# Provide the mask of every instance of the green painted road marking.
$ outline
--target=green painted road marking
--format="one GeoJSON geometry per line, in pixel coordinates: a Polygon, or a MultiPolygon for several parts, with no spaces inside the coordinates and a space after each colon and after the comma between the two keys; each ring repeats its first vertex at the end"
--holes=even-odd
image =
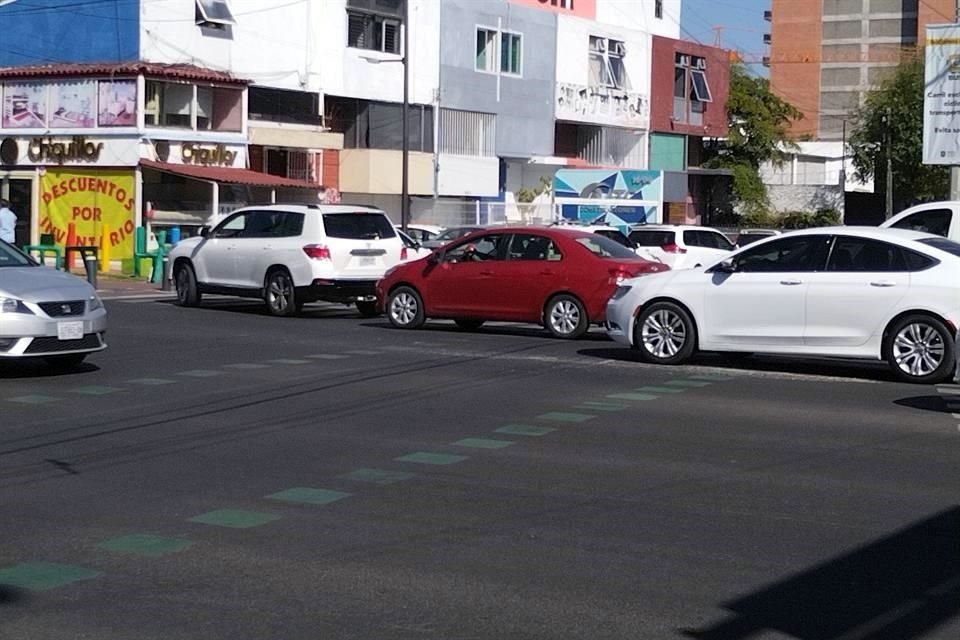
{"type": "Polygon", "coordinates": [[[307,358],[317,359],[324,360],[334,360],[345,359],[349,357],[349,356],[338,354],[313,354],[305,356],[307,358]]]}
{"type": "Polygon", "coordinates": [[[21,564],[0,570],[0,584],[37,591],[44,591],[66,585],[81,580],[93,578],[99,576],[100,572],[77,566],[41,562],[21,564]]]}
{"type": "Polygon", "coordinates": [[[174,380],[154,378],[142,378],[138,379],[127,380],[128,383],[149,386],[157,386],[169,384],[174,384],[177,382],[174,380]]]}
{"type": "Polygon", "coordinates": [[[655,400],[660,396],[646,393],[619,393],[617,394],[609,394],[607,397],[620,400],[643,401],[655,400]]]}
{"type": "Polygon", "coordinates": [[[378,355],[382,352],[371,350],[352,350],[344,352],[351,355],[378,355]]]}
{"type": "Polygon", "coordinates": [[[61,398],[36,394],[38,395],[26,395],[7,398],[8,401],[24,404],[44,404],[61,400],[61,398]]]}
{"type": "Polygon", "coordinates": [[[236,363],[234,364],[229,364],[223,365],[223,368],[238,370],[256,370],[260,369],[269,368],[269,365],[265,364],[245,363],[236,363]]]}
{"type": "Polygon", "coordinates": [[[467,460],[468,456],[455,455],[449,454],[441,454],[425,452],[418,452],[395,458],[396,461],[418,463],[432,465],[448,465],[458,463],[467,460]]]}
{"type": "Polygon", "coordinates": [[[294,359],[275,359],[266,361],[272,364],[289,365],[298,365],[309,364],[310,360],[294,359]]]}
{"type": "Polygon", "coordinates": [[[643,393],[670,393],[674,394],[683,393],[687,389],[680,389],[672,387],[652,386],[648,386],[635,389],[635,391],[643,393]]]}
{"type": "Polygon", "coordinates": [[[666,383],[668,385],[678,386],[682,387],[699,388],[709,386],[713,383],[709,381],[691,380],[674,380],[666,383]]]}
{"type": "Polygon", "coordinates": [[[573,409],[584,411],[616,412],[624,410],[627,407],[621,406],[610,406],[588,405],[583,405],[579,406],[574,406],[573,409]]]}
{"type": "Polygon", "coordinates": [[[192,370],[190,371],[179,372],[175,375],[177,375],[202,378],[211,377],[222,375],[225,372],[213,370],[192,370]]]}
{"type": "Polygon", "coordinates": [[[271,514],[251,511],[230,509],[221,509],[202,514],[189,519],[192,522],[217,526],[242,529],[260,526],[279,519],[281,517],[271,514]]]}
{"type": "Polygon", "coordinates": [[[386,485],[393,484],[413,478],[415,474],[407,472],[393,471],[368,468],[362,468],[340,476],[339,477],[343,479],[386,485]]]}
{"type": "Polygon", "coordinates": [[[122,553],[151,557],[159,557],[186,549],[193,545],[192,541],[181,539],[169,538],[148,534],[131,534],[100,542],[96,546],[101,549],[122,553]]]}
{"type": "Polygon", "coordinates": [[[716,381],[729,381],[735,379],[730,376],[707,374],[698,374],[689,376],[690,378],[699,380],[716,381]]]}
{"type": "Polygon", "coordinates": [[[543,436],[556,431],[554,428],[520,424],[509,424],[502,427],[495,429],[495,432],[513,435],[517,435],[537,437],[543,436]]]}
{"type": "Polygon", "coordinates": [[[473,448],[486,449],[499,449],[508,447],[516,443],[515,442],[502,440],[478,438],[466,438],[453,443],[455,445],[473,448]]]}
{"type": "Polygon", "coordinates": [[[116,387],[102,386],[85,386],[67,390],[72,393],[76,393],[88,395],[106,395],[120,391],[122,390],[116,387]]]}
{"type": "Polygon", "coordinates": [[[550,412],[537,416],[536,419],[557,422],[580,423],[595,418],[596,416],[588,414],[563,412],[550,412]]]}
{"type": "Polygon", "coordinates": [[[296,487],[266,496],[268,498],[288,502],[302,503],[316,505],[325,505],[350,497],[351,493],[344,492],[333,490],[303,487],[296,487]]]}
{"type": "Polygon", "coordinates": [[[580,404],[585,406],[608,407],[606,408],[623,409],[628,408],[628,405],[620,403],[616,403],[604,401],[585,401],[580,404]]]}

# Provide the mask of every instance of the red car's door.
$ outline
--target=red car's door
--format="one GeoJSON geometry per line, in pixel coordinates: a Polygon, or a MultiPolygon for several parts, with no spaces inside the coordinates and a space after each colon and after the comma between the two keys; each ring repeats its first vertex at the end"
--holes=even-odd
{"type": "Polygon", "coordinates": [[[536,233],[517,233],[513,235],[499,271],[501,284],[500,293],[496,302],[499,311],[498,316],[506,320],[533,322],[539,322],[548,296],[561,287],[565,277],[565,264],[556,243],[548,236],[536,233]]]}
{"type": "Polygon", "coordinates": [[[426,278],[428,285],[425,300],[428,315],[486,318],[498,317],[495,311],[502,277],[498,276],[502,263],[505,235],[501,233],[489,233],[455,244],[446,250],[442,261],[434,267],[426,278]]]}

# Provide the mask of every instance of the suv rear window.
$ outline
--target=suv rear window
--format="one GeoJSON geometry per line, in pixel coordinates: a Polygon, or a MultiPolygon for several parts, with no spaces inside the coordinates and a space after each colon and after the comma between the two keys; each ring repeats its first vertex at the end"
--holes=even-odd
{"type": "Polygon", "coordinates": [[[364,240],[396,237],[396,233],[392,224],[384,214],[365,212],[352,212],[350,213],[322,214],[324,226],[327,237],[364,240]]]}
{"type": "Polygon", "coordinates": [[[639,230],[630,232],[629,239],[638,246],[643,247],[659,247],[674,243],[674,231],[668,230],[639,230]]]}

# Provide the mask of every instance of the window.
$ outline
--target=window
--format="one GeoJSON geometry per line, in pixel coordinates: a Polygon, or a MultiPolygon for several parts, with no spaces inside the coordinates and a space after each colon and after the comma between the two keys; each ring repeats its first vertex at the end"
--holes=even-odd
{"type": "Polygon", "coordinates": [[[511,241],[508,256],[508,260],[550,260],[554,261],[562,259],[560,253],[551,239],[545,236],[528,234],[515,234],[511,241]]]}
{"type": "Polygon", "coordinates": [[[387,53],[400,54],[400,32],[401,24],[399,20],[378,15],[348,10],[348,47],[379,51],[387,53]]]}
{"type": "Polygon", "coordinates": [[[960,244],[951,240],[938,238],[932,239],[922,239],[918,241],[933,248],[952,254],[956,256],[960,256],[960,244]]]}
{"type": "Polygon", "coordinates": [[[522,39],[521,35],[513,33],[503,32],[500,34],[501,40],[501,45],[500,68],[503,73],[507,73],[515,75],[520,75],[522,70],[522,39]]]}
{"type": "Polygon", "coordinates": [[[359,239],[379,239],[396,237],[395,229],[386,216],[379,213],[349,212],[347,213],[323,214],[323,222],[326,236],[332,238],[359,239]]]}
{"type": "Polygon", "coordinates": [[[196,0],[195,11],[195,15],[196,23],[204,27],[223,28],[229,25],[236,25],[235,20],[227,0],[196,0]]]}
{"type": "Polygon", "coordinates": [[[591,233],[590,237],[582,237],[576,238],[577,242],[595,255],[601,258],[615,258],[620,259],[631,258],[636,259],[637,255],[633,250],[603,236],[591,233]]]}
{"type": "MultiPolygon", "coordinates": [[[[402,126],[402,104],[377,102],[330,96],[325,96],[325,121],[334,133],[344,133],[344,148],[383,149],[401,150],[403,145],[402,126]]],[[[419,152],[432,152],[434,144],[432,107],[419,105],[408,105],[408,132],[409,150],[419,152]]]]}
{"type": "Polygon", "coordinates": [[[214,231],[212,235],[217,238],[232,238],[239,237],[244,231],[249,213],[239,213],[231,216],[222,222],[214,231]]]}
{"type": "Polygon", "coordinates": [[[589,80],[591,86],[601,86],[619,89],[626,89],[626,76],[624,64],[625,50],[624,42],[596,36],[590,36],[589,67],[589,80]]]}
{"type": "Polygon", "coordinates": [[[905,229],[929,233],[946,237],[949,235],[949,231],[952,218],[952,211],[948,209],[932,209],[915,213],[904,218],[893,225],[893,228],[905,229]]]}
{"type": "Polygon", "coordinates": [[[612,230],[602,230],[593,231],[598,235],[600,235],[626,247],[633,248],[633,244],[625,234],[618,230],[610,229],[612,230]]]}
{"type": "Polygon", "coordinates": [[[497,32],[493,30],[478,28],[476,34],[476,57],[475,70],[492,73],[496,72],[496,52],[497,32]]]}
{"type": "Polygon", "coordinates": [[[895,245],[883,242],[860,238],[846,237],[838,237],[831,252],[827,270],[841,272],[901,272],[907,270],[907,265],[901,249],[895,245]]]}
{"type": "Polygon", "coordinates": [[[149,126],[192,129],[195,115],[197,130],[227,131],[238,132],[242,130],[242,90],[225,87],[196,87],[190,84],[170,83],[147,80],[145,87],[145,124],[149,126]]]}
{"type": "Polygon", "coordinates": [[[712,95],[706,75],[706,62],[704,58],[677,52],[675,56],[674,91],[673,118],[675,122],[698,126],[703,123],[703,115],[706,103],[712,102],[712,95]]]}
{"type": "Polygon", "coordinates": [[[476,112],[472,112],[443,108],[440,114],[440,152],[456,155],[479,157],[496,157],[496,115],[476,112]]]}
{"type": "Polygon", "coordinates": [[[672,231],[648,230],[632,231],[629,235],[629,239],[639,247],[660,247],[675,243],[675,233],[672,231]]]}
{"type": "Polygon", "coordinates": [[[506,236],[502,234],[487,234],[468,242],[462,243],[445,252],[445,260],[456,262],[503,260],[502,249],[505,243],[506,236]]]}
{"type": "Polygon", "coordinates": [[[733,244],[725,237],[721,234],[710,231],[696,230],[684,230],[683,237],[685,245],[707,248],[729,250],[733,250],[733,244]]]}
{"type": "Polygon", "coordinates": [[[248,92],[248,109],[250,119],[285,123],[318,125],[322,124],[320,101],[318,93],[284,90],[262,87],[249,87],[248,92]]]}
{"type": "Polygon", "coordinates": [[[776,273],[821,271],[826,257],[826,250],[829,238],[821,235],[805,235],[798,237],[779,239],[740,253],[735,262],[735,270],[739,272],[761,272],[776,273]]]}
{"type": "Polygon", "coordinates": [[[704,70],[694,69],[691,72],[693,95],[694,99],[700,102],[712,102],[712,97],[704,70]]]}
{"type": "Polygon", "coordinates": [[[663,19],[663,0],[655,0],[654,7],[654,13],[656,19],[663,19]]]}

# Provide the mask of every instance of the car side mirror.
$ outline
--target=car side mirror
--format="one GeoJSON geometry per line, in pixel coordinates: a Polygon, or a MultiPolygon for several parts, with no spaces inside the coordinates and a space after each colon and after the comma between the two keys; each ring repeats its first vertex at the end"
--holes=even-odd
{"type": "Polygon", "coordinates": [[[211,228],[207,226],[204,226],[200,228],[200,236],[203,238],[209,238],[211,235],[211,228]]]}
{"type": "Polygon", "coordinates": [[[427,260],[427,264],[431,265],[435,265],[441,262],[443,257],[443,251],[434,251],[428,256],[427,260]]]}
{"type": "Polygon", "coordinates": [[[731,274],[737,271],[736,265],[733,259],[727,259],[713,266],[709,271],[715,273],[720,273],[731,274]]]}

